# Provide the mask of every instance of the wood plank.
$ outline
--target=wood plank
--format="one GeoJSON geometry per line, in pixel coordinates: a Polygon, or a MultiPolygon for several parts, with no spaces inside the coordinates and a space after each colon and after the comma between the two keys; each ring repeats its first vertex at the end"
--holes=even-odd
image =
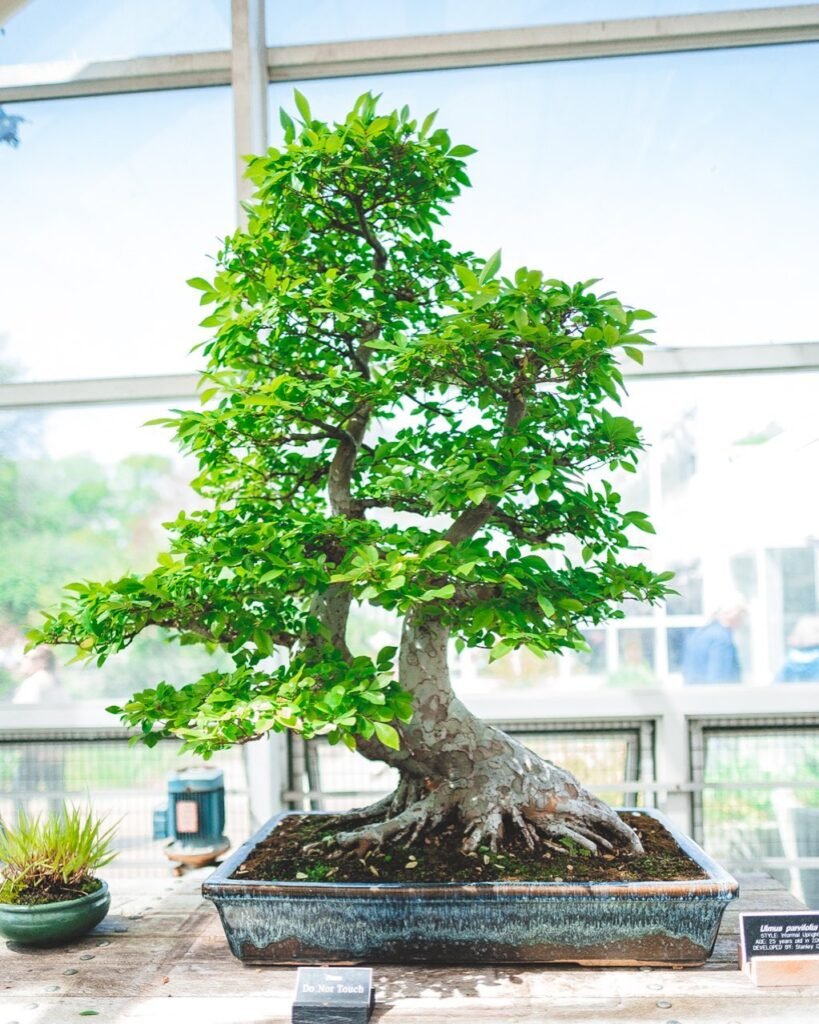
{"type": "MultiPolygon", "coordinates": [[[[815,1018],[812,1000],[789,998],[774,1006],[757,1002],[755,989],[748,989],[744,995],[729,999],[672,1001],[649,998],[634,1000],[562,997],[549,1001],[526,999],[483,999],[478,1007],[471,998],[452,999],[436,1004],[425,998],[404,998],[394,1003],[378,999],[372,1024],[473,1024],[477,1018],[490,1024],[527,1024],[546,1020],[560,1024],[657,1024],[676,1019],[687,1024],[783,1024],[806,1024],[815,1018]]],[[[29,1003],[0,999],[0,1007],[4,1020],[16,1020],[23,1024],[77,1024],[82,1011],[96,1010],[100,1022],[150,1021],[154,1024],[179,1024],[183,1021],[194,1021],[198,1024],[289,1024],[292,992],[286,998],[214,996],[181,999],[155,998],[128,1000],[112,998],[43,1000],[34,1007],[29,1003]]]]}
{"type": "MultiPolygon", "coordinates": [[[[125,887],[115,896],[114,911],[96,932],[62,950],[22,950],[0,945],[0,1024],[13,1020],[23,1024],[74,1024],[82,1010],[97,1009],[101,1021],[151,1021],[155,1024],[179,1024],[190,1017],[200,1024],[263,1024],[289,1020],[296,968],[244,966],[230,954],[216,910],[198,892],[206,870],[169,883],[167,878],[125,887]]],[[[512,1024],[542,1020],[579,1024],[604,1021],[619,1024],[680,1020],[688,1024],[767,1024],[774,1019],[783,1024],[804,1024],[814,1018],[819,988],[756,990],[736,966],[738,913],[753,909],[799,909],[800,903],[765,876],[742,878],[743,896],[726,914],[713,957],[705,968],[588,969],[570,965],[473,967],[378,966],[374,969],[379,1002],[374,1021],[434,1024],[473,1024],[476,1017],[494,1024],[512,1024]]]]}

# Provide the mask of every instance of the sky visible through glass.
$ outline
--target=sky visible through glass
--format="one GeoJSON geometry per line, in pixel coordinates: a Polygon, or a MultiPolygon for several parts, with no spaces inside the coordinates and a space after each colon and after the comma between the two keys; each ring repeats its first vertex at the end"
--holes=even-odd
{"type": "Polygon", "coordinates": [[[6,23],[0,41],[0,62],[6,64],[82,60],[97,60],[177,53],[228,49],[230,45],[230,0],[69,0],[29,0],[6,23]]]}
{"type": "MultiPolygon", "coordinates": [[[[627,302],[656,312],[656,340],[663,345],[709,345],[813,340],[816,321],[806,304],[785,297],[811,294],[818,266],[814,241],[819,231],[819,200],[814,169],[819,159],[819,45],[807,45],[580,61],[303,83],[318,117],[341,117],[362,90],[381,92],[386,110],[407,102],[419,116],[439,108],[438,124],[448,128],[454,140],[478,147],[468,166],[474,187],[457,200],[442,230],[455,244],[487,255],[502,247],[507,271],[525,263],[556,277],[579,281],[598,276],[627,302]]],[[[271,136],[278,137],[277,106],[292,106],[290,85],[271,86],[271,136]]]]}
{"type": "Polygon", "coordinates": [[[0,278],[4,297],[0,309],[0,364],[19,379],[47,380],[179,372],[197,365],[187,354],[192,345],[208,335],[196,326],[202,317],[196,294],[184,284],[188,277],[211,273],[220,238],[233,230],[235,216],[230,91],[225,88],[14,104],[13,110],[24,117],[19,148],[0,147],[0,219],[5,237],[15,242],[0,248],[0,278]]]}
{"type": "MultiPolygon", "coordinates": [[[[454,139],[479,148],[468,164],[474,187],[458,200],[441,230],[456,246],[487,255],[502,247],[507,273],[523,263],[571,281],[599,277],[627,303],[656,311],[656,340],[665,346],[817,341],[812,297],[817,275],[819,128],[819,44],[794,45],[309,82],[300,86],[319,118],[342,118],[361,91],[379,92],[385,109],[407,103],[419,118],[435,108],[454,139]]],[[[203,313],[185,279],[211,273],[213,255],[235,222],[230,90],[203,89],[7,105],[7,113],[24,116],[18,148],[0,145],[0,222],[9,244],[0,247],[0,379],[43,380],[194,371],[201,360],[188,349],[207,334],[195,326],[203,313]]],[[[658,525],[658,559],[721,557],[722,572],[731,553],[807,544],[811,527],[803,512],[816,507],[815,430],[810,419],[815,380],[802,377],[636,385],[633,414],[657,447],[695,411],[697,450],[721,452],[722,462],[702,463],[658,525]],[[759,494],[760,473],[773,483],[769,494],[759,494]]],[[[137,431],[145,410],[127,406],[113,412],[53,413],[44,419],[39,437],[44,455],[57,460],[87,450],[109,465],[126,453],[168,450],[158,431],[137,431]]],[[[0,38],[0,55],[11,61],[125,55],[103,44],[105,20],[94,21],[92,0],[75,6],[91,21],[58,19],[52,0],[35,0],[17,17],[27,32],[0,38]]],[[[475,4],[466,23],[439,20],[456,6],[419,3],[407,23],[416,31],[488,27],[493,11],[533,21],[535,7],[559,20],[581,7],[621,16],[624,4],[475,4]]],[[[354,22],[343,21],[343,4],[294,7],[291,22],[267,10],[270,42],[297,42],[309,22],[337,39],[358,31],[367,3],[357,4],[354,22]]],[[[168,26],[195,22],[192,4],[168,2],[137,42],[143,52],[168,52],[175,38],[168,26]]],[[[293,108],[292,85],[272,85],[270,142],[280,142],[277,106],[293,108]]],[[[402,6],[378,8],[394,20],[371,23],[375,36],[403,30],[392,17],[402,6]]],[[[192,29],[185,48],[219,48],[201,26],[192,29]]],[[[203,23],[227,6],[209,2],[203,23]]],[[[104,5],[122,13],[134,3],[104,5]]]]}

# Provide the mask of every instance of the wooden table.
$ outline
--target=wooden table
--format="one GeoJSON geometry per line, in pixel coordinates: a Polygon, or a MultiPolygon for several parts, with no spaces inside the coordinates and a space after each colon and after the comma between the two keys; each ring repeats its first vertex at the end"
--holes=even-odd
{"type": "MultiPolygon", "coordinates": [[[[0,942],[0,1024],[78,1024],[83,1018],[103,1024],[138,1021],[166,1024],[272,1024],[289,1022],[296,968],[245,967],[230,954],[215,909],[198,894],[208,868],[181,877],[113,882],[113,911],[94,933],[64,949],[23,951],[0,942]]],[[[634,968],[591,969],[566,966],[431,968],[412,966],[376,967],[377,1005],[373,1021],[431,1024],[553,1022],[612,1024],[764,1024],[810,1024],[819,1019],[819,987],[757,989],[736,967],[739,910],[799,910],[800,903],[766,875],[741,875],[742,896],[725,915],[713,959],[705,967],[684,969],[634,968]]]]}

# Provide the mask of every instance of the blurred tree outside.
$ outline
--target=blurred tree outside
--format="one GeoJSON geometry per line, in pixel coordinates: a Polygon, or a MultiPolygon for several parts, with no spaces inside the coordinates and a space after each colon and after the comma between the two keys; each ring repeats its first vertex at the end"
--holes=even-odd
{"type": "MultiPolygon", "coordinates": [[[[186,492],[187,477],[180,463],[165,455],[134,453],[107,465],[88,453],[55,458],[47,453],[44,437],[44,414],[27,411],[0,414],[0,548],[6,556],[0,559],[0,701],[10,700],[19,680],[18,669],[27,630],[40,621],[39,609],[56,603],[65,578],[110,578],[149,567],[159,545],[161,522],[175,516],[186,492]]],[[[122,695],[155,679],[181,677],[221,665],[221,657],[199,649],[179,649],[158,636],[139,637],[126,658],[107,664],[103,670],[79,666],[61,667],[60,676],[73,699],[89,699],[122,695]]],[[[141,422],[142,410],[134,408],[134,421],[141,422]]]]}

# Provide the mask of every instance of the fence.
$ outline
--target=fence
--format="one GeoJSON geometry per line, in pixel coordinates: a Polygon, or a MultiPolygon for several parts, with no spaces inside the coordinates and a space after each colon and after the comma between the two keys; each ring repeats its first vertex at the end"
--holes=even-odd
{"type": "MultiPolygon", "coordinates": [[[[536,752],[572,770],[587,785],[613,804],[655,806],[667,813],[729,869],[770,871],[810,905],[819,908],[819,723],[817,687],[760,688],[714,687],[594,695],[595,717],[588,716],[589,695],[561,696],[559,704],[528,695],[522,702],[513,697],[476,699],[473,710],[513,733],[536,752]]],[[[38,811],[62,799],[93,804],[96,811],[121,819],[118,842],[122,854],[107,872],[144,873],[168,870],[161,846],[151,840],[152,811],[165,801],[167,775],[192,762],[178,758],[176,742],[163,742],[153,749],[126,746],[127,733],[100,724],[100,717],[83,709],[37,718],[7,706],[0,727],[0,817],[11,817],[20,805],[38,811]]],[[[287,744],[256,744],[215,757],[213,763],[225,772],[228,834],[236,841],[249,835],[256,821],[280,806],[334,811],[372,801],[392,790],[395,780],[390,770],[319,740],[306,744],[290,736],[287,744]]]]}
{"type": "MultiPolygon", "coordinates": [[[[643,802],[639,782],[642,778],[655,779],[653,758],[654,740],[652,723],[641,721],[590,724],[582,721],[556,723],[540,720],[495,721],[498,727],[514,735],[537,754],[567,768],[587,780],[612,804],[633,805],[643,802]]],[[[290,809],[340,811],[379,799],[393,789],[397,781],[397,774],[385,765],[369,762],[342,746],[331,746],[320,738],[306,742],[290,739],[289,784],[282,797],[290,809]]]]}
{"type": "MultiPolygon", "coordinates": [[[[22,808],[33,814],[57,808],[65,801],[80,807],[89,807],[112,823],[117,822],[115,845],[119,855],[105,871],[106,876],[155,874],[167,870],[169,863],[162,853],[163,843],[152,840],[153,811],[165,802],[168,776],[180,768],[191,767],[196,761],[178,756],[179,742],[161,741],[153,750],[143,746],[128,747],[128,734],[122,729],[86,728],[14,731],[0,729],[0,819],[13,820],[22,808]]],[[[214,758],[213,765],[223,770],[225,776],[227,828],[236,840],[244,839],[250,830],[248,786],[243,760],[238,749],[214,758]]]]}

